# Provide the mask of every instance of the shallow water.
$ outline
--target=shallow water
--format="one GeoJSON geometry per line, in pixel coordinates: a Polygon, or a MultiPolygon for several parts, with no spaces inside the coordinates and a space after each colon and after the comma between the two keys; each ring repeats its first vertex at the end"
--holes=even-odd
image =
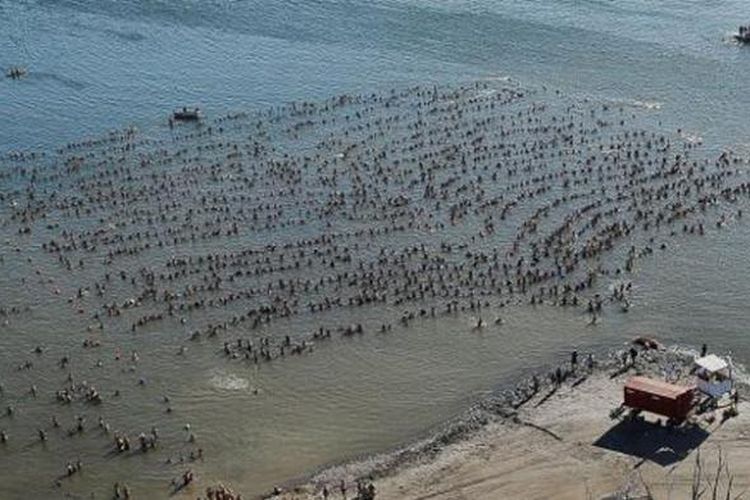
{"type": "MultiPolygon", "coordinates": [[[[251,495],[325,464],[397,445],[443,422],[492,389],[566,357],[573,347],[600,351],[641,334],[652,334],[667,342],[709,345],[746,363],[750,354],[745,338],[749,227],[737,219],[703,239],[676,235],[666,252],[640,258],[633,274],[632,310],[626,314],[608,308],[595,326],[580,309],[519,306],[502,310],[503,324],[474,330],[478,314],[472,312],[418,321],[382,334],[374,332],[383,318],[398,319],[404,306],[368,306],[321,316],[284,318],[248,336],[298,336],[322,325],[366,324],[367,334],[321,342],[311,354],[256,366],[222,358],[222,337],[196,344],[187,342],[189,331],[222,318],[222,310],[186,314],[187,323],[155,323],[132,335],[124,322],[108,324],[103,332],[86,333],[97,298],[71,301],[79,287],[101,278],[101,262],[88,256],[86,269],[67,274],[40,246],[59,231],[36,228],[30,237],[18,234],[5,206],[2,233],[3,305],[31,306],[32,312],[9,316],[0,338],[2,405],[14,404],[18,414],[0,419],[11,439],[1,452],[0,489],[12,499],[29,490],[38,498],[61,493],[51,485],[67,461],[82,457],[84,472],[64,481],[62,491],[105,498],[115,481],[126,481],[138,496],[168,494],[168,481],[189,466],[164,464],[164,458],[202,446],[207,460],[190,464],[203,483],[222,480],[251,495]],[[111,442],[95,425],[99,415],[132,437],[157,425],[163,444],[156,453],[112,455],[111,442]],[[68,352],[76,380],[93,382],[106,398],[102,406],[58,405],[53,399],[68,373],[55,365],[68,352]],[[44,444],[34,440],[37,427],[48,426],[53,412],[63,425],[44,444]],[[64,433],[85,412],[89,431],[69,439],[64,433]],[[182,426],[190,422],[198,443],[191,447],[182,426]],[[101,347],[82,350],[83,338],[100,339],[101,347]],[[15,370],[27,358],[35,363],[33,370],[15,370]],[[126,361],[134,348],[141,354],[138,364],[126,361]],[[169,395],[174,412],[167,415],[163,395],[169,395]],[[40,343],[47,351],[39,357],[30,352],[40,343]],[[189,347],[185,356],[175,356],[181,343],[189,347]],[[36,399],[27,392],[32,383],[40,390],[36,399]]],[[[739,21],[741,1],[706,7],[696,2],[468,2],[300,2],[282,7],[276,2],[102,2],[0,2],[0,66],[27,65],[31,75],[21,81],[0,80],[0,116],[13,118],[0,126],[0,151],[55,146],[132,124],[143,131],[136,137],[172,140],[164,119],[171,108],[200,103],[210,118],[231,111],[259,110],[297,100],[316,100],[344,92],[382,92],[411,85],[453,84],[479,79],[502,88],[505,74],[531,88],[561,88],[567,95],[620,104],[652,130],[683,130],[707,143],[698,154],[712,157],[725,144],[744,150],[750,101],[742,91],[750,53],[723,40],[739,21]]],[[[251,240],[241,239],[179,246],[179,256],[237,249],[316,234],[322,229],[314,225],[254,233],[251,240]]],[[[117,260],[116,270],[159,266],[173,254],[167,249],[117,260]]],[[[417,230],[381,240],[382,245],[404,246],[431,240],[417,230]]],[[[113,283],[108,295],[123,300],[133,293],[126,284],[113,283]]],[[[484,246],[504,245],[515,234],[512,225],[484,246]]],[[[476,220],[452,232],[453,241],[468,240],[476,220]]],[[[23,178],[2,178],[3,194],[25,184],[23,178]]],[[[305,147],[289,137],[277,143],[283,151],[305,147]]],[[[340,231],[369,224],[341,219],[340,231]]],[[[99,227],[95,216],[76,223],[78,227],[99,227]]],[[[540,90],[539,101],[557,101],[552,92],[540,90]]],[[[603,277],[599,289],[619,280],[603,277]]],[[[357,253],[369,259],[378,249],[357,253]]]]}
{"type": "Polygon", "coordinates": [[[35,75],[21,82],[0,81],[0,114],[14,118],[0,129],[0,149],[49,146],[132,123],[142,128],[163,123],[165,114],[176,106],[196,103],[211,111],[258,108],[299,99],[320,98],[346,91],[370,90],[412,83],[444,83],[488,76],[510,76],[532,84],[545,84],[568,91],[633,101],[660,103],[681,126],[709,137],[746,143],[743,122],[750,109],[743,82],[749,64],[746,50],[727,41],[746,12],[742,0],[706,5],[702,2],[652,2],[631,0],[624,3],[538,0],[533,2],[457,0],[360,2],[352,0],[314,2],[218,1],[201,2],[119,1],[26,1],[0,2],[0,66],[27,65],[35,75]]]}

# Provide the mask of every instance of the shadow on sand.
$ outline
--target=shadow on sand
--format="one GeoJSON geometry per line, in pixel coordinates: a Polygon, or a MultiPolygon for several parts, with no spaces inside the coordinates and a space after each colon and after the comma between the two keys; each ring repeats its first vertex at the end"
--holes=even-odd
{"type": "Polygon", "coordinates": [[[708,432],[696,425],[677,428],[662,426],[657,423],[639,419],[637,420],[623,420],[616,424],[594,442],[594,446],[626,454],[656,463],[662,466],[669,466],[686,458],[690,452],[700,446],[709,436],[708,432]]]}

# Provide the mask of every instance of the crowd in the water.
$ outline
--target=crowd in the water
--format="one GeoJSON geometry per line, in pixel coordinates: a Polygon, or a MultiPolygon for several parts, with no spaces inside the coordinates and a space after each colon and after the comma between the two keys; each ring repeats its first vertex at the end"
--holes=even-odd
{"type": "MultiPolygon", "coordinates": [[[[74,405],[81,413],[67,433],[70,438],[85,432],[91,414],[113,453],[159,453],[169,465],[209,461],[188,425],[182,440],[194,448],[174,454],[156,429],[116,431],[105,418],[108,405],[128,405],[117,388],[77,379],[70,361],[95,355],[101,336],[136,335],[147,338],[154,331],[171,331],[175,355],[189,357],[196,348],[216,353],[216,363],[243,363],[250,366],[288,362],[346,338],[407,329],[422,318],[471,315],[476,329],[500,326],[509,307],[561,307],[577,309],[594,324],[612,304],[619,313],[632,308],[632,276],[640,258],[664,253],[676,238],[705,238],[741,217],[750,189],[745,160],[729,151],[712,158],[679,136],[638,126],[633,109],[485,82],[449,88],[426,86],[369,94],[344,95],[320,102],[295,103],[258,113],[236,113],[198,125],[176,126],[159,139],[143,138],[134,128],[63,146],[53,153],[6,153],[0,168],[0,225],[16,242],[0,258],[24,264],[22,283],[44,285],[53,301],[69,304],[87,326],[78,353],[40,346],[26,359],[14,360],[15,368],[33,373],[51,358],[67,377],[51,395],[59,405],[74,405]],[[309,329],[275,334],[273,324],[303,317],[309,329]],[[377,322],[356,319],[360,309],[382,311],[377,322]],[[41,271],[42,262],[57,266],[54,278],[41,271]],[[616,280],[614,288],[600,286],[616,280]]],[[[37,388],[0,383],[6,418],[0,421],[0,442],[30,439],[12,434],[15,394],[40,395],[37,388]]],[[[0,307],[4,324],[41,312],[30,303],[0,307]]],[[[51,440],[50,428],[60,427],[51,405],[49,421],[35,423],[39,441],[51,440]]],[[[49,478],[60,488],[83,467],[81,459],[63,463],[64,478],[49,478]]],[[[172,482],[172,489],[190,491],[195,477],[191,469],[172,482]]],[[[114,484],[114,498],[129,498],[137,479],[114,484]]],[[[223,485],[206,491],[207,498],[240,498],[223,485]]],[[[137,367],[140,354],[134,351],[115,357],[137,367]]],[[[164,412],[173,408],[165,395],[164,412]]]]}

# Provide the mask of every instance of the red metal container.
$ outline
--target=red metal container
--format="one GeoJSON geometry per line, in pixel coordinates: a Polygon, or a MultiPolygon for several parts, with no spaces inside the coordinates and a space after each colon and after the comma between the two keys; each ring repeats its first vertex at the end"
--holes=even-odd
{"type": "Polygon", "coordinates": [[[646,411],[681,421],[685,419],[692,408],[695,386],[681,386],[640,376],[634,376],[627,380],[624,387],[624,405],[633,409],[646,411]]]}

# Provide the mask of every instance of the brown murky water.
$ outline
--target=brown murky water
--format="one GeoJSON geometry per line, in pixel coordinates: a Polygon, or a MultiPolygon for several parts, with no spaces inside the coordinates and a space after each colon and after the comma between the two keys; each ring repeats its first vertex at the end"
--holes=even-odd
{"type": "Polygon", "coordinates": [[[748,230],[741,215],[747,204],[747,162],[659,128],[660,110],[579,99],[494,80],[453,87],[422,87],[296,104],[255,115],[240,115],[142,133],[122,131],[95,142],[73,144],[45,157],[3,159],[1,282],[4,293],[0,374],[3,429],[9,440],[0,446],[0,485],[9,498],[63,495],[109,497],[114,482],[126,482],[137,498],[168,495],[172,478],[191,468],[199,480],[182,493],[193,497],[209,483],[220,480],[251,496],[326,464],[394,446],[439,424],[485,393],[566,358],[572,348],[601,351],[645,332],[674,343],[706,343],[742,362],[750,356],[743,340],[748,230]],[[158,429],[157,447],[144,453],[138,450],[137,435],[158,429]],[[118,432],[128,436],[133,449],[118,454],[112,441],[118,432]],[[65,464],[81,459],[83,470],[65,478],[65,464]],[[599,296],[604,305],[593,316],[586,307],[599,296]],[[75,430],[78,416],[84,417],[83,431],[75,430]]]}

